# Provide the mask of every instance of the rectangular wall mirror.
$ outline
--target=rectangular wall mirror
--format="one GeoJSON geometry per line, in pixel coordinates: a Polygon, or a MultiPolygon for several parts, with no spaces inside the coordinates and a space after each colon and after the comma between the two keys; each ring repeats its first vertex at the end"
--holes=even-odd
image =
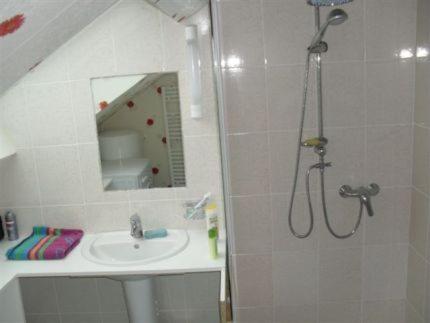
{"type": "Polygon", "coordinates": [[[94,104],[100,155],[100,164],[103,186],[106,191],[144,189],[170,187],[182,187],[186,185],[181,120],[178,74],[174,72],[170,72],[95,78],[91,80],[91,86],[94,104]]]}

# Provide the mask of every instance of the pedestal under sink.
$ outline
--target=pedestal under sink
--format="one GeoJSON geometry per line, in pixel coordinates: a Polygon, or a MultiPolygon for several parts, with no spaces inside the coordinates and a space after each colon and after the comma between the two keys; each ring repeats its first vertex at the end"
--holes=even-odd
{"type": "MultiPolygon", "coordinates": [[[[82,253],[84,257],[92,262],[108,266],[131,266],[151,263],[165,259],[176,255],[186,248],[189,240],[189,236],[185,230],[168,230],[168,235],[163,238],[150,239],[146,240],[135,239],[131,237],[129,232],[124,231],[118,232],[100,233],[83,245],[82,249],[82,253]]],[[[121,281],[123,285],[126,298],[127,306],[131,323],[158,323],[154,301],[153,292],[153,280],[151,276],[111,276],[107,278],[121,281]]]]}

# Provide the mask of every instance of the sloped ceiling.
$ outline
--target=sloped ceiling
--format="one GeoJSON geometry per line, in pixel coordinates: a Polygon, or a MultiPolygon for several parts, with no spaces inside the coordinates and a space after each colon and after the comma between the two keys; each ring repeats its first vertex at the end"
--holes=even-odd
{"type": "Polygon", "coordinates": [[[0,94],[2,93],[41,61],[90,23],[118,0],[0,0],[0,94]]]}

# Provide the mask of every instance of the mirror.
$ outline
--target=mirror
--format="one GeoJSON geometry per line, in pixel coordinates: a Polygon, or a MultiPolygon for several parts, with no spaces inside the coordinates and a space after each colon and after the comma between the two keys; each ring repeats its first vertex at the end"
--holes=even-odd
{"type": "Polygon", "coordinates": [[[103,187],[107,191],[142,189],[166,187],[182,187],[186,185],[182,134],[178,74],[174,72],[94,78],[91,83],[97,127],[103,187]]]}

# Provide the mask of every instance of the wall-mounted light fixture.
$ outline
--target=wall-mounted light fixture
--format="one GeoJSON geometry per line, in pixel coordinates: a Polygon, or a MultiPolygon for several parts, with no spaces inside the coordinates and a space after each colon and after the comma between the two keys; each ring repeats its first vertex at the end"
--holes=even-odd
{"type": "Polygon", "coordinates": [[[10,156],[16,153],[16,150],[9,137],[2,127],[0,127],[0,159],[2,159],[10,156]]]}
{"type": "Polygon", "coordinates": [[[201,76],[200,59],[198,41],[198,30],[196,25],[188,25],[185,30],[187,43],[188,71],[190,83],[191,93],[191,103],[190,110],[192,118],[197,119],[202,118],[203,114],[202,107],[202,93],[201,76]]]}

